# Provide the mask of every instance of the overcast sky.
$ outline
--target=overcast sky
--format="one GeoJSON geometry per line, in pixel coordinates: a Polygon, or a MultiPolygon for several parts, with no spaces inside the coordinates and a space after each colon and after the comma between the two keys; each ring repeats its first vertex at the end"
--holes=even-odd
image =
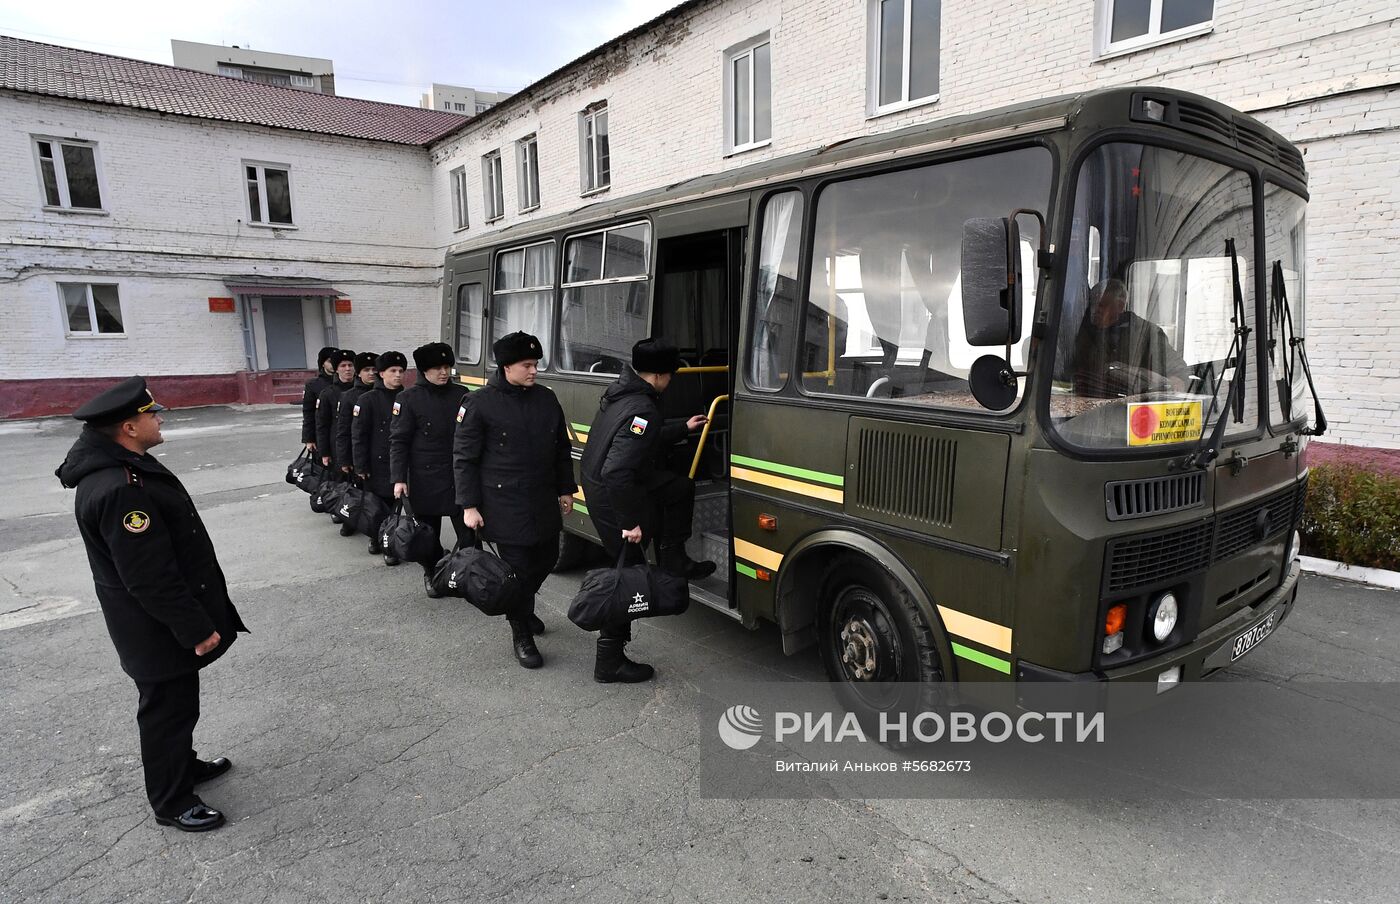
{"type": "Polygon", "coordinates": [[[0,33],[30,39],[170,64],[172,38],[332,59],[338,94],[413,105],[432,82],[461,85],[486,90],[517,90],[593,48],[676,5],[680,0],[463,0],[342,0],[336,3],[291,3],[281,0],[73,0],[52,4],[30,0],[0,0],[0,33]]]}

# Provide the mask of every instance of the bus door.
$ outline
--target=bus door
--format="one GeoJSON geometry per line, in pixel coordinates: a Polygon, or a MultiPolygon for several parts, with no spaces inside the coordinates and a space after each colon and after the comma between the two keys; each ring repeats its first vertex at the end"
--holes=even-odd
{"type": "Polygon", "coordinates": [[[484,314],[488,275],[489,254],[481,252],[449,261],[441,333],[445,341],[452,345],[456,355],[455,379],[472,389],[484,384],[482,368],[484,337],[484,314]]]}
{"type": "Polygon", "coordinates": [[[727,466],[730,444],[730,399],[733,387],[731,365],[735,355],[744,242],[748,216],[748,198],[688,205],[657,216],[656,278],[652,311],[652,335],[668,339],[680,349],[681,367],[661,401],[663,414],[668,421],[705,413],[711,420],[699,437],[673,450],[666,465],[696,481],[696,502],[692,534],[686,550],[692,559],[716,561],[716,574],[692,585],[692,598],[737,617],[738,613],[731,592],[732,551],[730,499],[727,466]]]}

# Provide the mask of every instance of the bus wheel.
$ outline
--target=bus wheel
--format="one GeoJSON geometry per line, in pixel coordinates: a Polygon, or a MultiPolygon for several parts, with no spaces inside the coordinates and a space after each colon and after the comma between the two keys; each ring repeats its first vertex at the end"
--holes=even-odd
{"type": "Polygon", "coordinates": [[[935,699],[933,684],[942,681],[944,675],[932,631],[910,595],[891,578],[872,569],[862,569],[850,576],[831,581],[819,619],[820,645],[823,664],[841,702],[867,726],[876,724],[881,713],[918,712],[933,706],[935,699]]]}
{"type": "Polygon", "coordinates": [[[564,530],[560,532],[559,547],[559,555],[552,572],[557,573],[571,571],[587,563],[595,554],[598,548],[595,544],[587,539],[564,530]]]}

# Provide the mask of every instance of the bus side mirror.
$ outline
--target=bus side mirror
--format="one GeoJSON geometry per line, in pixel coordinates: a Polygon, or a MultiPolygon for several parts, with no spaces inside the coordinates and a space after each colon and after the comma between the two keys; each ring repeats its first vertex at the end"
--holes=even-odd
{"type": "Polygon", "coordinates": [[[962,241],[961,278],[962,311],[967,343],[975,347],[1006,346],[1021,340],[1021,261],[1019,231],[1014,218],[975,218],[965,221],[962,241]]]}

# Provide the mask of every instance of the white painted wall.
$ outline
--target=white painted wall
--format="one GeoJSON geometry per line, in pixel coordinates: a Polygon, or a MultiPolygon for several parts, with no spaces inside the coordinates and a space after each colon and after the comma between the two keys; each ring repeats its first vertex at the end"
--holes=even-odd
{"type": "MultiPolygon", "coordinates": [[[[0,92],[0,356],[25,363],[35,377],[229,373],[246,368],[239,315],[209,313],[207,297],[231,295],[223,280],[237,276],[308,277],[327,281],[353,300],[353,314],[338,316],[339,342],[354,349],[408,348],[437,338],[442,257],[427,212],[433,208],[430,165],[423,148],[346,139],[0,92]],[[97,141],[103,185],[104,215],[45,211],[31,134],[97,141]],[[116,281],[128,326],[125,339],[66,337],[57,287],[58,281],[116,281]],[[245,159],[285,164],[291,169],[295,230],[249,226],[242,169],[245,159]]],[[[321,345],[319,333],[307,342],[313,353],[321,345]]]]}
{"type": "Polygon", "coordinates": [[[440,244],[475,242],[491,231],[582,207],[580,195],[577,112],[600,99],[609,102],[613,185],[604,197],[619,197],[840,140],[1027,100],[1119,84],[1157,84],[1201,93],[1256,115],[1304,148],[1312,179],[1309,245],[1310,352],[1333,426],[1328,440],[1400,448],[1400,416],[1395,379],[1400,372],[1400,116],[1400,9],[1386,0],[1216,0],[1213,30],[1206,34],[1110,58],[1096,57],[1096,4],[1090,0],[943,4],[940,92],[937,102],[878,117],[867,113],[867,4],[858,0],[727,0],[675,18],[535,90],[488,112],[432,150],[434,219],[440,244]],[[726,157],[723,146],[723,54],[726,49],[766,30],[772,38],[773,138],[771,146],[726,157]],[[531,214],[518,214],[515,140],[538,133],[542,206],[531,214]],[[481,155],[500,148],[505,166],[505,218],[487,226],[483,217],[481,155]],[[452,230],[448,171],[463,164],[469,179],[470,229],[452,230]]]}

